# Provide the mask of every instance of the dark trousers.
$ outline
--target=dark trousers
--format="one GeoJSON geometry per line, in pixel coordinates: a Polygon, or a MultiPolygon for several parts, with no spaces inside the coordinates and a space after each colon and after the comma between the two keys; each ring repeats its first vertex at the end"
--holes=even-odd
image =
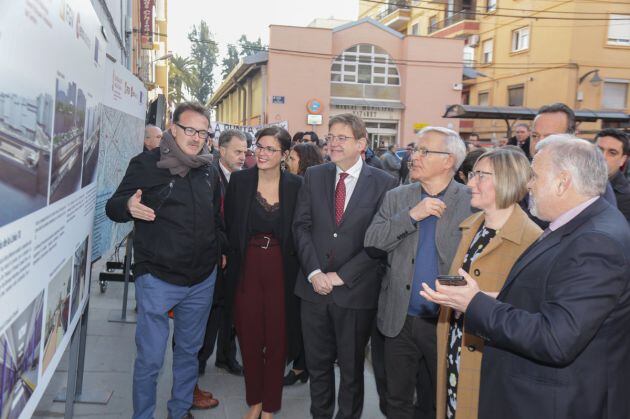
{"type": "Polygon", "coordinates": [[[284,280],[281,251],[278,242],[273,240],[266,249],[262,248],[256,239],[252,238],[248,246],[243,273],[236,292],[235,305],[235,323],[242,354],[243,362],[247,404],[251,406],[260,403],[264,412],[275,412],[280,410],[283,384],[284,369],[286,357],[286,327],[284,293],[284,280]]]}
{"type": "Polygon", "coordinates": [[[436,325],[437,319],[430,319],[418,317],[408,316],[399,335],[393,338],[385,337],[385,363],[387,374],[387,408],[388,418],[395,419],[411,419],[415,418],[414,394],[418,388],[418,401],[420,418],[435,419],[436,377],[437,362],[436,325]]]}
{"type": "MultiPolygon", "coordinates": [[[[309,372],[306,364],[306,360],[304,348],[304,342],[302,334],[301,328],[300,326],[294,333],[298,334],[297,339],[289,337],[289,341],[294,342],[295,340],[298,344],[296,351],[294,348],[295,354],[292,360],[292,369],[296,370],[305,371],[309,372]]],[[[301,310],[300,312],[299,308],[297,314],[300,315],[301,310]]],[[[297,322],[301,326],[301,320],[297,322]]]]}
{"type": "Polygon", "coordinates": [[[235,335],[233,325],[233,318],[231,305],[227,307],[225,303],[217,303],[213,304],[207,324],[204,339],[204,343],[198,355],[199,364],[205,364],[213,353],[216,344],[217,349],[216,358],[217,363],[221,362],[226,363],[236,360],[236,350],[235,335]]]}
{"type": "Polygon", "coordinates": [[[307,370],[306,364],[305,351],[304,353],[303,341],[302,343],[302,347],[301,345],[300,350],[294,360],[293,359],[292,369],[296,370],[300,370],[302,371],[307,370]]]}
{"type": "Polygon", "coordinates": [[[386,409],[386,393],[387,389],[384,354],[384,340],[385,338],[374,324],[370,340],[371,344],[370,344],[372,364],[377,392],[379,399],[379,408],[384,415],[387,416],[386,409]]]}
{"type": "Polygon", "coordinates": [[[310,376],[311,414],[315,419],[332,418],[335,406],[335,386],[334,363],[337,359],[340,371],[340,379],[337,419],[360,418],[362,413],[364,397],[364,368],[365,348],[371,333],[376,310],[372,309],[359,310],[340,307],[334,303],[320,304],[301,300],[301,315],[306,361],[310,376]]]}

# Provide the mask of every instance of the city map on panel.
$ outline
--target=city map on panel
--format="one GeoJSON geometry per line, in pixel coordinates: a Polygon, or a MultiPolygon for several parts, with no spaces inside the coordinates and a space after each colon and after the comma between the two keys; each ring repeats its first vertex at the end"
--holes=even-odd
{"type": "Polygon", "coordinates": [[[103,251],[118,243],[130,232],[132,227],[132,223],[120,224],[111,222],[105,215],[104,209],[107,199],[112,195],[125,173],[126,164],[120,162],[127,162],[141,151],[142,144],[141,140],[144,134],[144,121],[128,114],[102,105],[101,124],[101,136],[99,152],[99,167],[97,177],[97,191],[92,260],[101,256],[103,251]]]}

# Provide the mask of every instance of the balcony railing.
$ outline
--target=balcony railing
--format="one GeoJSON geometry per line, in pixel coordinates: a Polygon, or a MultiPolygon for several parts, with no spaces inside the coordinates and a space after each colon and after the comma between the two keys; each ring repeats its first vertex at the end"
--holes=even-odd
{"type": "Polygon", "coordinates": [[[388,4],[386,9],[377,15],[376,14],[375,20],[381,21],[382,19],[400,9],[409,10],[410,1],[406,0],[399,0],[397,1],[391,2],[388,4]]]}
{"type": "Polygon", "coordinates": [[[477,17],[474,9],[463,9],[455,13],[454,13],[443,20],[429,25],[428,32],[430,34],[450,26],[464,20],[473,20],[477,17]]]}

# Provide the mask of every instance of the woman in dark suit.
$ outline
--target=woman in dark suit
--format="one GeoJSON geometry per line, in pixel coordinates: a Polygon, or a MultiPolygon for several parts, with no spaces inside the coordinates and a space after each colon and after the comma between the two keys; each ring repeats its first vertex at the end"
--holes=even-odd
{"type": "Polygon", "coordinates": [[[269,127],[257,132],[255,148],[256,167],[233,173],[227,190],[224,209],[230,247],[228,258],[228,279],[236,282],[236,292],[234,306],[235,324],[243,358],[247,403],[250,408],[245,418],[271,418],[281,407],[281,400],[284,368],[287,358],[292,359],[299,348],[299,302],[293,291],[299,266],[291,229],[298,192],[302,182],[300,177],[281,170],[281,162],[286,160],[291,144],[291,137],[287,131],[278,127],[269,127]]]}

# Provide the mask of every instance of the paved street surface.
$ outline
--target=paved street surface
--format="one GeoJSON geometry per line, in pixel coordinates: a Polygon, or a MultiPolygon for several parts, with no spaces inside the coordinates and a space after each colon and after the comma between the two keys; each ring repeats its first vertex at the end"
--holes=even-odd
{"type": "MultiPolygon", "coordinates": [[[[92,274],[92,282],[84,384],[84,391],[99,389],[113,390],[113,395],[107,405],[76,404],[75,409],[75,418],[130,418],[132,413],[132,402],[131,398],[133,362],[135,355],[134,333],[135,325],[108,322],[108,317],[111,310],[120,310],[121,306],[123,287],[123,283],[110,283],[105,294],[100,293],[98,285],[98,274],[101,268],[101,263],[97,263],[92,274]]],[[[230,375],[214,367],[214,356],[208,362],[206,373],[200,380],[201,387],[212,392],[220,400],[220,404],[216,409],[192,412],[196,418],[212,418],[239,419],[246,412],[244,378],[230,375]]],[[[66,352],[33,417],[38,418],[63,418],[64,403],[54,403],[53,398],[65,386],[68,366],[66,352]]],[[[308,385],[297,384],[284,390],[283,408],[276,417],[296,419],[310,417],[308,385]]],[[[169,345],[164,366],[159,379],[156,419],[165,419],[167,415],[166,404],[169,398],[172,379],[171,368],[172,353],[169,345]]],[[[373,376],[370,366],[366,365],[365,379],[366,395],[363,418],[368,419],[381,419],[373,376]]],[[[136,305],[133,296],[133,286],[130,286],[130,309],[136,305]]]]}

